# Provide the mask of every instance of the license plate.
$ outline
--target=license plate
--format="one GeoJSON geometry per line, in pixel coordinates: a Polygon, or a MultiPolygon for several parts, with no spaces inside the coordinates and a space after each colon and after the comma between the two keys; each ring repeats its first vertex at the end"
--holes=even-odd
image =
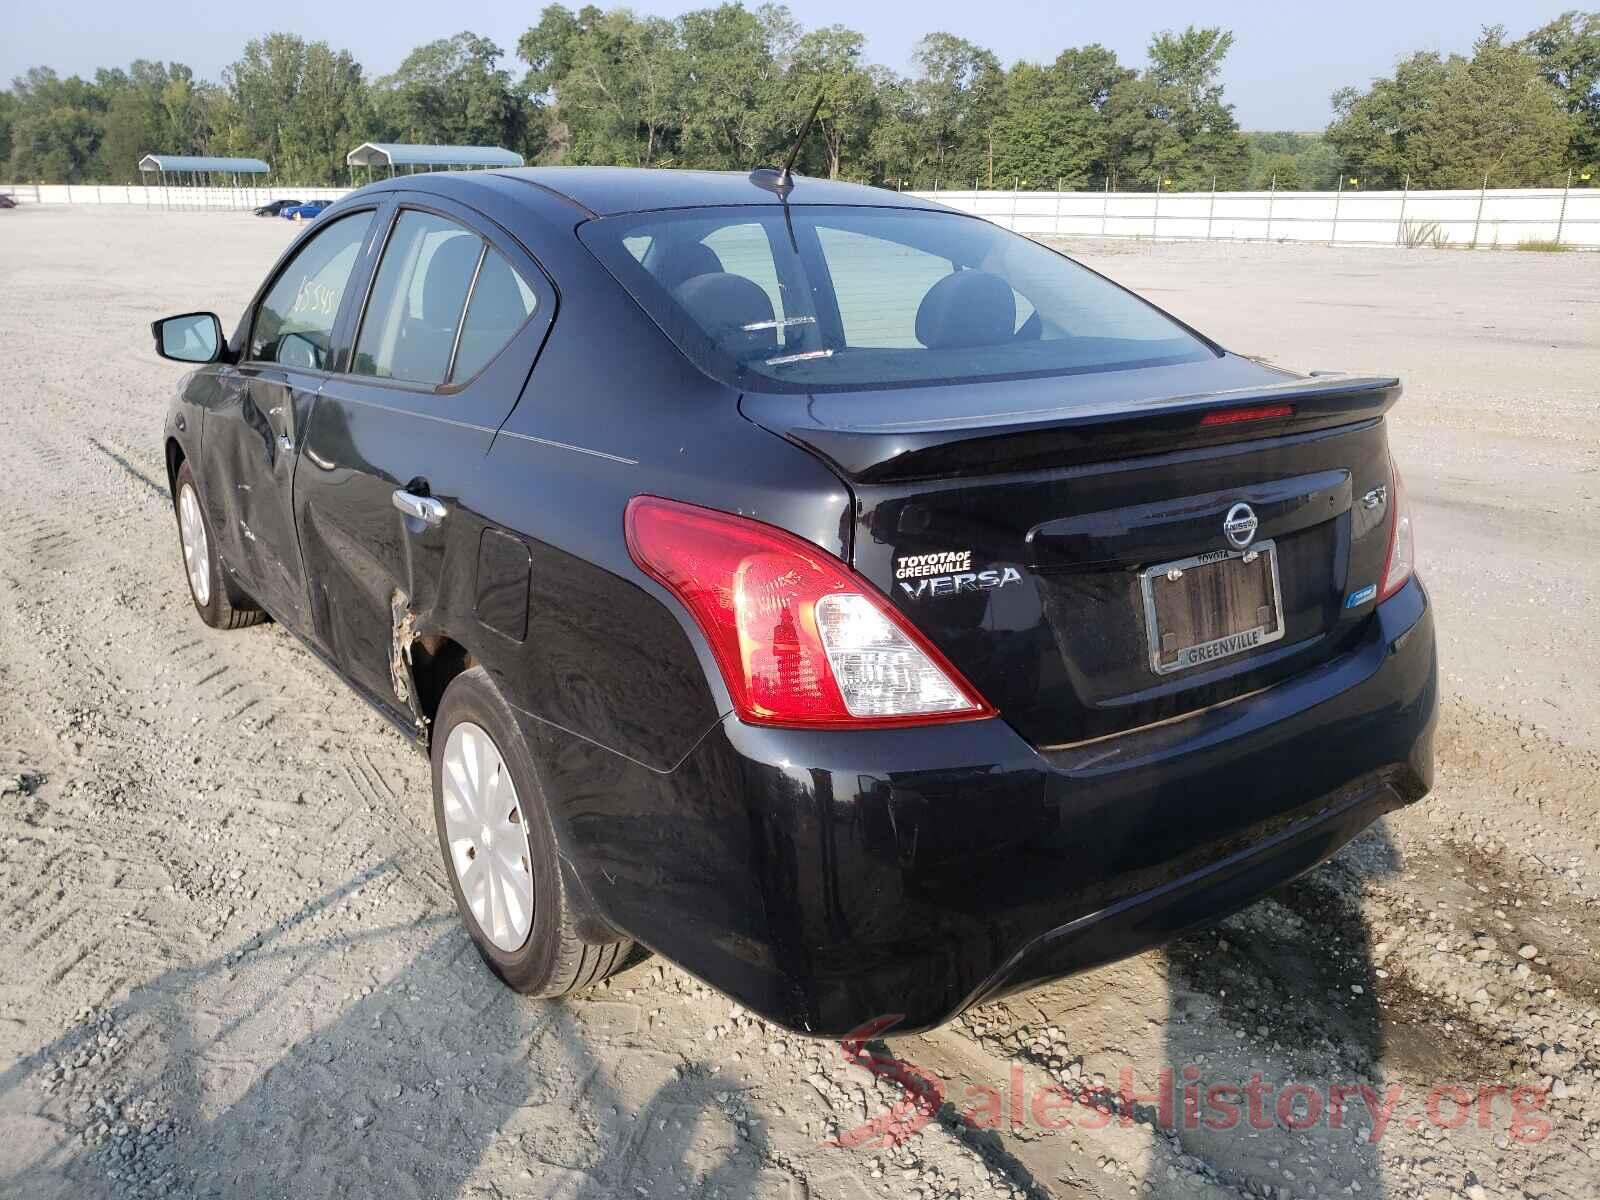
{"type": "Polygon", "coordinates": [[[1264,646],[1283,637],[1284,629],[1275,544],[1267,540],[1242,551],[1216,551],[1149,567],[1140,575],[1152,671],[1162,675],[1202,666],[1264,646]]]}

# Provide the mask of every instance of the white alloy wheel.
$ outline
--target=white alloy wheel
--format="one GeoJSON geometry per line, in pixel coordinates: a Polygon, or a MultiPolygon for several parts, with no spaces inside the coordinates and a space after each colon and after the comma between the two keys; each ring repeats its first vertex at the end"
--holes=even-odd
{"type": "Polygon", "coordinates": [[[193,487],[185,482],[179,493],[179,515],[180,533],[185,567],[196,603],[202,608],[210,603],[211,577],[208,540],[197,496],[193,487]]]}
{"type": "Polygon", "coordinates": [[[482,934],[500,951],[515,952],[526,942],[532,926],[534,889],[525,816],[510,771],[490,735],[480,725],[464,721],[452,727],[445,746],[442,776],[442,806],[451,867],[463,896],[482,934]]]}

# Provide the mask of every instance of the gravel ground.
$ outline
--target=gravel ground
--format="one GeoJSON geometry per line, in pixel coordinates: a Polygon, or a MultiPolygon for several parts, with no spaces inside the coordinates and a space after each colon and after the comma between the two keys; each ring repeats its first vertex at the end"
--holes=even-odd
{"type": "Polygon", "coordinates": [[[1421,564],[1436,601],[1447,689],[1436,794],[1371,831],[1329,865],[1225,923],[1168,948],[979,1009],[935,1034],[870,1043],[861,1058],[771,1029],[661,961],[644,957],[594,994],[559,1005],[515,998],[483,972],[455,921],[431,829],[425,764],[278,627],[217,634],[199,625],[185,595],[157,435],[178,370],[151,355],[146,322],[163,313],[216,307],[230,323],[291,229],[244,215],[32,208],[0,215],[0,438],[7,479],[0,540],[0,1194],[24,1196],[829,1196],[1590,1197],[1600,1193],[1597,858],[1597,449],[1593,381],[1600,376],[1600,257],[1214,245],[1081,245],[1081,256],[1239,349],[1299,367],[1392,370],[1408,380],[1393,437],[1417,511],[1421,564]],[[1162,1070],[1175,1072],[1176,1109],[1157,1098],[1162,1070]]]}

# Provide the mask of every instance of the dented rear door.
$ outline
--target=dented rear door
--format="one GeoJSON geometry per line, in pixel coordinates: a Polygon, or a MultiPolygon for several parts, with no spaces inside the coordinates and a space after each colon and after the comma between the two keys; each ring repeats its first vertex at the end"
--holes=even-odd
{"type": "Polygon", "coordinates": [[[519,256],[513,269],[533,295],[533,315],[498,344],[480,348],[471,378],[452,380],[449,367],[475,334],[463,328],[462,300],[442,302],[449,293],[478,296],[477,285],[512,264],[513,248],[489,245],[472,211],[434,196],[402,196],[395,210],[359,323],[352,323],[348,369],[326,380],[311,418],[295,486],[298,530],[310,581],[310,603],[318,633],[347,677],[377,701],[403,714],[415,712],[401,653],[412,636],[446,631],[461,640],[460,622],[473,619],[484,532],[496,524],[483,462],[497,430],[521,395],[554,298],[532,262],[519,256]]]}

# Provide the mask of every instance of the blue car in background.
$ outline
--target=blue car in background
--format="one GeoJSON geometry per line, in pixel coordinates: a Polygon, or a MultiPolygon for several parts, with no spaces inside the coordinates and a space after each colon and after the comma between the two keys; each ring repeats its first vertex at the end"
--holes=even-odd
{"type": "Polygon", "coordinates": [[[296,221],[316,219],[332,202],[328,200],[315,200],[283,209],[280,214],[283,218],[296,221]]]}

